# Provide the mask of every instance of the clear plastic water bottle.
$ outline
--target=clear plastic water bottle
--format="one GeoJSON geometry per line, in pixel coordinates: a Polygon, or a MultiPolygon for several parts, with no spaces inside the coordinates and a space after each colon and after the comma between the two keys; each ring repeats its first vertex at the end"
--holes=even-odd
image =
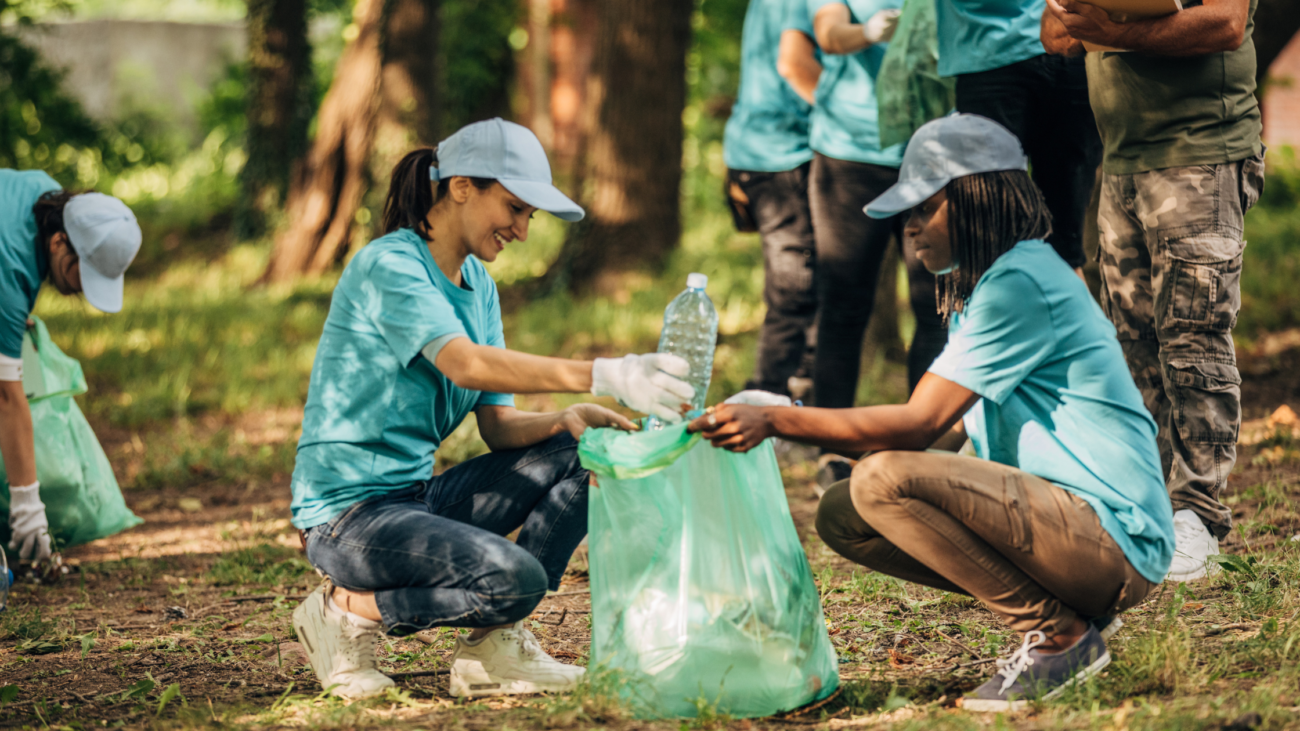
{"type": "MultiPolygon", "coordinates": [[[[705,291],[708,279],[706,275],[692,272],[687,279],[687,288],[672,301],[666,309],[658,349],[659,353],[670,353],[684,358],[690,365],[690,372],[685,380],[696,390],[690,406],[694,410],[703,410],[710,382],[717,338],[718,316],[715,307],[705,291]]],[[[650,421],[651,428],[659,428],[663,425],[652,417],[650,421]]]]}

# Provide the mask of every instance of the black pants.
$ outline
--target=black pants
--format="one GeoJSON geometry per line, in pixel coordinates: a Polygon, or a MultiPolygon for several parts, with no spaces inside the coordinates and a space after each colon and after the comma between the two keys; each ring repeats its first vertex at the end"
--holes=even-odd
{"type": "Polygon", "coordinates": [[[1089,100],[1084,58],[1041,55],[1000,68],[956,76],[956,107],[958,111],[987,117],[1005,126],[1018,137],[1031,161],[1033,179],[1042,192],[1053,219],[1053,234],[1047,239],[1071,267],[1081,267],[1085,262],[1083,239],[1084,222],[1102,153],[1101,143],[1089,100]]]}
{"type": "MultiPolygon", "coordinates": [[[[816,353],[813,378],[815,402],[818,407],[843,408],[853,407],[860,370],[864,335],[874,303],[882,261],[892,235],[901,239],[901,218],[879,220],[868,217],[863,211],[864,206],[891,186],[897,179],[897,169],[837,159],[815,154],[809,191],[816,246],[816,272],[818,303],[816,353]]],[[[918,324],[908,357],[909,386],[913,388],[946,343],[946,327],[937,312],[935,297],[935,278],[905,251],[912,308],[918,324]]]]}
{"type": "Polygon", "coordinates": [[[808,196],[808,184],[811,162],[792,170],[777,173],[729,170],[730,177],[739,184],[750,202],[750,209],[761,236],[764,265],[764,298],[766,313],[761,331],[754,375],[746,386],[788,395],[788,379],[799,372],[811,355],[815,340],[814,324],[817,302],[814,286],[814,239],[808,196]]]}

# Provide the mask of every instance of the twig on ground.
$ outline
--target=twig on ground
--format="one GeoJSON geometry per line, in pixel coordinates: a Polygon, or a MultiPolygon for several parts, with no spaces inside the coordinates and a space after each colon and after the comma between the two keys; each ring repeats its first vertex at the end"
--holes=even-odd
{"type": "Polygon", "coordinates": [[[405,678],[424,677],[445,675],[449,673],[449,669],[438,669],[440,670],[422,671],[410,671],[404,672],[384,673],[391,678],[405,678]]]}
{"type": "Polygon", "coordinates": [[[960,648],[975,658],[980,654],[965,644],[949,636],[936,628],[935,632],[941,637],[960,648]]]}
{"type": "Polygon", "coordinates": [[[1238,630],[1246,630],[1253,629],[1254,625],[1250,623],[1235,623],[1224,625],[1216,625],[1211,627],[1199,636],[1206,637],[1215,636],[1229,631],[1238,630]]]}
{"type": "Polygon", "coordinates": [[[824,699],[790,711],[772,716],[772,720],[785,721],[808,714],[825,706],[843,694],[843,689],[841,686],[824,699]]]}

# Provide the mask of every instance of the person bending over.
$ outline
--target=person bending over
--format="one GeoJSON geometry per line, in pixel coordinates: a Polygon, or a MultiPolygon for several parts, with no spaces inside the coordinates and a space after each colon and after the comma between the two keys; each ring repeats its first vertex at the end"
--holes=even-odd
{"type": "Polygon", "coordinates": [[[569,690],[584,671],[545,655],[522,621],[560,581],[571,555],[586,533],[588,473],[579,465],[575,439],[589,426],[635,429],[628,419],[594,404],[578,404],[555,414],[516,411],[512,393],[592,392],[671,421],[679,419],[694,390],[673,376],[688,372],[686,361],[670,355],[637,355],[583,362],[506,351],[497,290],[482,262],[493,262],[508,245],[526,241],[531,215],[540,208],[571,222],[581,219],[584,211],[552,186],[549,163],[538,140],[522,126],[496,119],[466,126],[433,149],[411,151],[394,170],[382,221],[386,234],[363,248],[348,264],[335,290],[314,363],[292,482],[292,522],[302,533],[308,559],[328,580],[295,610],[292,621],[323,688],[350,699],[380,693],[393,682],[377,670],[373,646],[383,632],[397,637],[438,626],[472,628],[458,639],[450,675],[451,694],[458,696],[569,690]],[[435,450],[472,410],[490,452],[433,476],[435,450]],[[503,537],[518,529],[516,542],[503,537]]]}
{"type": "Polygon", "coordinates": [[[830,547],[859,564],[909,581],[974,596],[1023,636],[1023,643],[994,676],[962,700],[965,708],[983,711],[1011,710],[1030,698],[1052,698],[1070,684],[1099,672],[1110,660],[1104,638],[1119,626],[1115,615],[1139,603],[1167,572],[1174,548],[1172,510],[1163,484],[1154,423],[1126,367],[1114,330],[1082,282],[1044,240],[1051,228],[1042,195],[1029,178],[1022,146],[1009,131],[987,118],[963,114],[930,122],[916,132],[907,150],[899,183],[867,206],[869,215],[889,215],[911,208],[904,235],[929,270],[940,275],[941,308],[949,320],[949,341],[906,404],[840,410],[722,405],[691,423],[717,446],[744,452],[771,435],[867,456],[821,499],[816,529],[830,547]],[[939,441],[960,443],[963,426],[981,458],[924,450],[939,441]]]}
{"type": "Polygon", "coordinates": [[[62,190],[57,182],[43,171],[0,170],[0,446],[10,498],[9,523],[11,538],[8,547],[21,560],[40,566],[52,556],[52,545],[45,505],[39,496],[33,422],[22,380],[22,343],[42,282],[47,281],[62,295],[82,293],[91,305],[108,314],[122,310],[125,273],[141,246],[142,234],[134,215],[120,199],[96,192],[78,193],[62,190]]]}

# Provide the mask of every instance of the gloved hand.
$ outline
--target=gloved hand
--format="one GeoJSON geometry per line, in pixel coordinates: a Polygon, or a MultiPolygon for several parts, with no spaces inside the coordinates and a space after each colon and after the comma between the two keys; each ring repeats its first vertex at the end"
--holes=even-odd
{"type": "Polygon", "coordinates": [[[51,542],[44,505],[39,496],[39,482],[23,487],[10,487],[10,515],[9,519],[12,537],[9,546],[9,550],[19,552],[20,560],[29,561],[35,564],[42,563],[51,556],[51,542]]]}
{"type": "Polygon", "coordinates": [[[593,384],[592,393],[597,396],[611,396],[626,407],[655,416],[665,421],[674,422],[682,419],[681,406],[690,402],[695,390],[679,378],[689,374],[689,363],[678,355],[656,354],[630,355],[615,359],[595,359],[592,371],[593,384]]]}
{"type": "Polygon", "coordinates": [[[792,400],[787,396],[757,389],[749,389],[737,393],[725,400],[725,404],[738,404],[754,406],[779,406],[788,407],[793,405],[792,400]]]}
{"type": "Polygon", "coordinates": [[[897,9],[884,9],[871,16],[863,26],[863,34],[868,43],[875,44],[891,40],[897,28],[901,11],[897,9]]]}

